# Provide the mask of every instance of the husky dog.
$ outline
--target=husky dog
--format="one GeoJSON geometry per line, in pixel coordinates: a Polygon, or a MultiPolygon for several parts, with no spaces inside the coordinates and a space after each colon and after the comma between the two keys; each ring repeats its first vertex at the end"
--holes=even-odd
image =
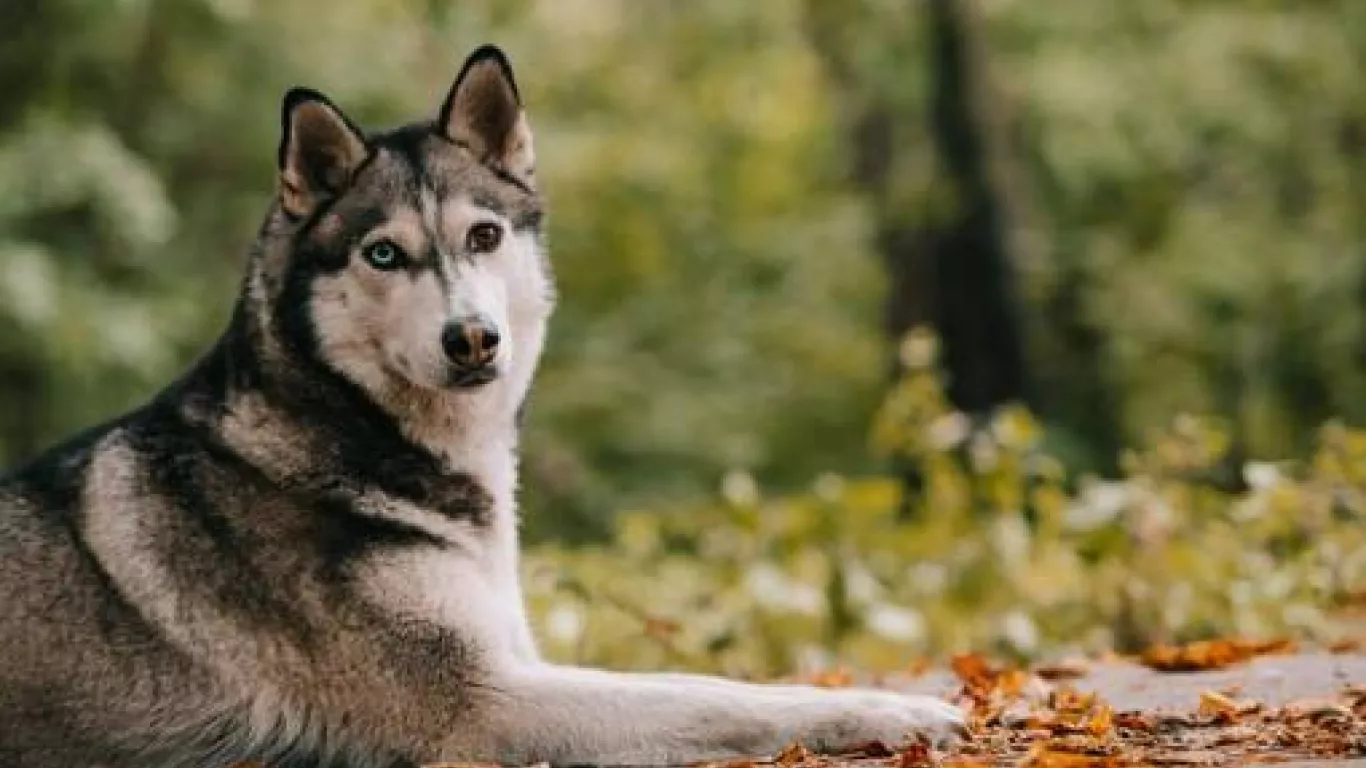
{"type": "Polygon", "coordinates": [[[74,438],[0,481],[0,766],[7,768],[216,767],[249,760],[273,766],[403,766],[440,761],[662,766],[766,754],[796,739],[821,750],[917,735],[949,738],[962,726],[958,710],[935,699],[874,691],[757,685],[682,674],[626,674],[556,665],[539,659],[519,588],[516,497],[518,418],[540,352],[554,295],[542,238],[543,202],[535,180],[532,137],[507,58],[488,45],[468,58],[435,119],[384,132],[364,133],[319,92],[295,88],[283,99],[278,191],[254,245],[231,322],[219,342],[184,377],[133,413],[74,438]]]}

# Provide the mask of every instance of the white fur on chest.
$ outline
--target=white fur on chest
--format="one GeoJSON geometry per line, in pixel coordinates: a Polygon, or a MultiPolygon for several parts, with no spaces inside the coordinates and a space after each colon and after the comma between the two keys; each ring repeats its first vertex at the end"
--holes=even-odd
{"type": "Polygon", "coordinates": [[[516,462],[512,446],[489,440],[481,445],[470,440],[447,450],[446,456],[453,470],[469,474],[492,499],[494,505],[487,525],[447,519],[436,512],[389,500],[385,513],[425,527],[450,543],[447,547],[406,549],[379,553],[363,565],[361,582],[370,602],[398,616],[428,621],[458,632],[492,659],[505,656],[526,661],[535,659],[536,652],[525,614],[519,578],[517,524],[515,506],[516,462]]]}
{"type": "Polygon", "coordinates": [[[462,548],[440,549],[423,548],[386,553],[366,563],[360,580],[367,599],[396,617],[430,622],[457,632],[465,641],[473,644],[483,656],[492,659],[535,660],[536,652],[524,610],[515,554],[487,552],[484,557],[473,556],[462,548]]]}

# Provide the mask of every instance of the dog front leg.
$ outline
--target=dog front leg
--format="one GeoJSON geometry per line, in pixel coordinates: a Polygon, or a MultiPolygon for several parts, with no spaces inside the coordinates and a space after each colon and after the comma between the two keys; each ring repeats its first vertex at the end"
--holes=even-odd
{"type": "Polygon", "coordinates": [[[879,691],[748,684],[703,676],[630,674],[548,665],[523,666],[493,676],[483,689],[469,738],[451,757],[459,759],[492,759],[515,766],[547,761],[553,765],[665,766],[772,754],[795,740],[824,751],[878,741],[893,745],[919,733],[939,742],[954,735],[963,727],[960,711],[938,699],[879,691]]]}

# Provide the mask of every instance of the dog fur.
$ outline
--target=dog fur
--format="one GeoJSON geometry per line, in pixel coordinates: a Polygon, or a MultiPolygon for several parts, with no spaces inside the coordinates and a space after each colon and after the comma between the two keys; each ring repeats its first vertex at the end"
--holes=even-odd
{"type": "Polygon", "coordinates": [[[961,723],[956,709],[934,699],[874,691],[757,685],[679,674],[628,674],[559,666],[540,659],[525,615],[518,577],[516,490],[518,424],[554,302],[530,128],[506,56],[488,45],[471,54],[435,119],[367,135],[317,92],[295,88],[283,101],[278,193],[256,239],[232,319],[220,340],[186,375],[137,411],[71,439],[0,481],[0,766],[8,768],[202,768],[252,760],[275,766],[394,766],[458,760],[527,764],[669,765],[768,754],[797,738],[817,749],[952,733],[961,723]],[[473,368],[456,365],[442,334],[454,324],[462,333],[477,319],[484,335],[473,337],[487,358],[473,368]]]}

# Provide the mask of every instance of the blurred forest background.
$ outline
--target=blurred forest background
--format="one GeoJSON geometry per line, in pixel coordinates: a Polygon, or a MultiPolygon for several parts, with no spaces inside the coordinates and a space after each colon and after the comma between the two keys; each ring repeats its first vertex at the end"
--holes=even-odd
{"type": "Polygon", "coordinates": [[[434,113],[463,55],[489,40],[510,51],[533,122],[562,299],[532,403],[524,464],[528,538],[592,545],[543,545],[532,594],[559,655],[628,664],[669,662],[755,673],[792,667],[806,649],[885,666],[911,654],[986,642],[1026,655],[1065,645],[1122,645],[1208,631],[1328,631],[1317,611],[1359,588],[1365,448],[1347,425],[1366,422],[1366,8],[1360,0],[777,0],[461,0],[50,0],[0,3],[0,467],[15,464],[62,435],[139,403],[204,349],[225,322],[248,245],[273,188],[279,97],[293,83],[321,88],[364,125],[384,125],[434,113]]]}

